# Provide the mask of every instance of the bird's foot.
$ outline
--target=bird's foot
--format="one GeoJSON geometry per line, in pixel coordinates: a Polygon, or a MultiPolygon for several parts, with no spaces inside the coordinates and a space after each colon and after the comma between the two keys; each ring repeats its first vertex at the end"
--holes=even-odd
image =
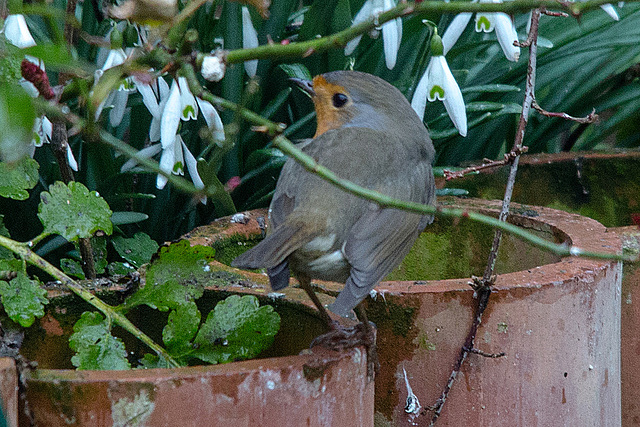
{"type": "Polygon", "coordinates": [[[367,355],[367,371],[368,379],[372,380],[380,367],[377,353],[376,340],[376,331],[375,326],[372,322],[360,323],[352,327],[343,327],[337,322],[331,320],[330,327],[330,331],[315,338],[311,343],[310,347],[320,346],[334,350],[342,350],[362,346],[366,347],[367,355]]]}

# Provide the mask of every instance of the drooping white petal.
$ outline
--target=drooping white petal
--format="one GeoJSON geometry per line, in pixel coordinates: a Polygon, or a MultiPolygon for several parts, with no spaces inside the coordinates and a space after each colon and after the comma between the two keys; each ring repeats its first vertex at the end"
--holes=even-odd
{"type": "Polygon", "coordinates": [[[181,112],[181,119],[184,121],[193,120],[197,119],[198,110],[198,106],[195,98],[189,89],[187,81],[185,77],[178,77],[178,85],[180,90],[181,112]]]}
{"type": "Polygon", "coordinates": [[[224,131],[224,127],[219,114],[213,105],[207,101],[197,98],[196,98],[198,105],[207,125],[213,136],[216,141],[224,141],[225,137],[224,131]]]}
{"type": "Polygon", "coordinates": [[[126,59],[126,55],[123,49],[111,49],[109,52],[104,64],[101,68],[103,71],[108,69],[122,64],[126,59]]]}
{"type": "Polygon", "coordinates": [[[37,45],[28,28],[25,18],[22,14],[13,14],[6,17],[3,30],[6,38],[14,45],[20,48],[27,48],[37,45]]]}
{"type": "Polygon", "coordinates": [[[126,109],[129,93],[128,91],[124,90],[122,91],[115,91],[115,95],[113,101],[113,107],[109,113],[110,124],[114,127],[116,127],[120,125],[126,109]]]}
{"type": "Polygon", "coordinates": [[[44,142],[49,143],[50,143],[52,136],[52,124],[50,120],[45,116],[43,116],[42,119],[42,128],[43,134],[45,138],[44,142]]]}
{"type": "Polygon", "coordinates": [[[507,59],[511,61],[517,62],[520,55],[520,48],[512,44],[518,40],[518,36],[514,24],[509,15],[502,13],[496,13],[493,18],[494,18],[496,36],[501,47],[507,59]]]}
{"type": "Polygon", "coordinates": [[[616,21],[619,21],[619,17],[616,10],[615,9],[612,4],[605,4],[600,6],[610,17],[616,21]]]}
{"type": "Polygon", "coordinates": [[[446,29],[442,37],[443,49],[444,56],[455,44],[466,27],[471,18],[472,13],[461,13],[456,16],[446,29]]]}
{"type": "MultiPolygon", "coordinates": [[[[397,59],[397,55],[401,41],[402,33],[402,26],[401,19],[396,19],[389,21],[382,25],[383,44],[385,56],[385,62],[388,69],[393,69],[397,59]]],[[[384,0],[382,6],[382,10],[378,11],[376,9],[376,13],[381,13],[395,7],[393,0],[384,0]]]]}
{"type": "MultiPolygon", "coordinates": [[[[159,153],[162,149],[161,144],[154,144],[144,148],[138,151],[138,156],[144,158],[150,158],[154,156],[159,153]]],[[[138,163],[138,162],[135,158],[131,158],[121,166],[120,172],[126,172],[134,168],[138,163]]]]}
{"type": "Polygon", "coordinates": [[[402,31],[401,19],[394,19],[382,25],[383,44],[385,57],[385,62],[388,69],[393,69],[397,60],[397,55],[401,41],[402,31]]]}
{"type": "Polygon", "coordinates": [[[466,110],[460,89],[451,72],[444,56],[433,56],[428,68],[429,78],[427,98],[430,102],[438,99],[443,101],[445,108],[454,125],[462,136],[466,136],[467,132],[467,123],[466,110]]]}
{"type": "Polygon", "coordinates": [[[429,71],[429,67],[434,58],[432,58],[425,72],[419,82],[415,90],[412,98],[411,105],[414,110],[421,119],[423,119],[426,107],[428,86],[429,81],[428,77],[429,71]]]}
{"type": "Polygon", "coordinates": [[[46,116],[36,117],[34,122],[32,143],[33,143],[35,147],[39,147],[46,143],[50,143],[52,134],[52,124],[46,116]]]}
{"type": "MultiPolygon", "coordinates": [[[[160,169],[168,174],[172,172],[175,156],[175,152],[172,146],[166,149],[163,149],[159,164],[160,169]]],[[[158,173],[156,181],[156,188],[163,189],[168,181],[168,178],[164,175],[158,173]]]]}
{"type": "Polygon", "coordinates": [[[69,165],[72,170],[77,172],[78,170],[78,164],[68,143],[67,144],[66,150],[67,154],[67,158],[69,165]]]}
{"type": "MultiPolygon", "coordinates": [[[[187,169],[187,170],[196,189],[204,189],[204,184],[197,170],[197,161],[184,142],[182,140],[182,146],[184,153],[184,157],[187,169]]],[[[206,205],[208,197],[204,196],[199,200],[206,205]]]]}
{"type": "MultiPolygon", "coordinates": [[[[242,6],[242,16],[243,38],[243,49],[258,47],[258,40],[257,33],[253,25],[249,11],[246,6],[242,6]]],[[[245,61],[244,64],[245,70],[250,77],[255,77],[257,70],[258,60],[253,60],[249,61],[245,61]]]]}
{"type": "Polygon", "coordinates": [[[165,150],[174,143],[177,130],[179,125],[182,112],[181,106],[180,91],[177,82],[174,80],[168,97],[162,113],[160,128],[160,138],[163,150],[165,150]]]}
{"type": "Polygon", "coordinates": [[[181,136],[178,134],[176,137],[175,142],[173,147],[174,153],[174,164],[172,169],[172,173],[176,175],[184,175],[184,164],[183,145],[184,143],[181,136]]]}
{"type": "Polygon", "coordinates": [[[164,78],[160,77],[159,76],[156,80],[156,84],[153,85],[154,92],[158,97],[161,101],[167,99],[170,92],[170,89],[168,84],[164,78]]]}
{"type": "Polygon", "coordinates": [[[344,51],[345,55],[350,55],[354,52],[360,41],[362,37],[362,35],[358,35],[358,36],[350,40],[346,45],[344,51]]]}
{"type": "Polygon", "coordinates": [[[149,111],[153,117],[157,116],[161,113],[159,109],[159,105],[156,97],[153,90],[149,84],[145,84],[140,81],[134,77],[135,85],[142,97],[143,102],[146,107],[149,111]]]}
{"type": "Polygon", "coordinates": [[[155,142],[160,141],[161,137],[161,116],[153,116],[152,119],[150,126],[149,133],[149,138],[151,142],[155,142]]]}

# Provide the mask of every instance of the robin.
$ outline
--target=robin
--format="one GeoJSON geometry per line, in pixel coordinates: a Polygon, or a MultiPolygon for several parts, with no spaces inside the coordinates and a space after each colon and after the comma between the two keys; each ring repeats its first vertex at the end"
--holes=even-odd
{"type": "MultiPolygon", "coordinates": [[[[273,291],[289,286],[290,272],[294,275],[330,325],[336,327],[311,287],[311,278],[346,283],[335,301],[327,307],[340,316],[349,317],[354,309],[386,275],[399,265],[420,233],[434,217],[384,207],[346,192],[307,171],[294,160],[289,158],[282,169],[270,207],[268,235],[262,242],[236,258],[231,264],[236,267],[253,269],[266,268],[273,291]]],[[[394,198],[431,205],[435,204],[435,186],[432,168],[434,148],[425,126],[400,91],[385,81],[373,75],[354,71],[335,71],[317,76],[312,80],[291,79],[312,97],[317,117],[317,129],[314,137],[299,144],[303,151],[344,179],[394,198]]]]}

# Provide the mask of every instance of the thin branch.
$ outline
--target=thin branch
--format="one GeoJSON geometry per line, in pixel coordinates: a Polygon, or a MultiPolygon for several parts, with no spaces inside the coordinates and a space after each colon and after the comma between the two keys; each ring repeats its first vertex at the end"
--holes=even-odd
{"type": "Polygon", "coordinates": [[[595,112],[594,108],[591,113],[584,117],[575,117],[563,112],[551,112],[547,111],[540,107],[536,100],[534,98],[532,106],[537,112],[546,117],[559,118],[572,121],[583,124],[589,124],[597,122],[599,120],[599,116],[595,112]]]}
{"type": "Polygon", "coordinates": [[[181,366],[161,347],[157,344],[134,325],[123,315],[75,282],[74,280],[39,256],[29,248],[27,244],[21,243],[0,235],[0,246],[4,247],[19,255],[22,259],[54,277],[62,282],[62,284],[82,299],[97,309],[109,319],[136,337],[168,362],[170,366],[177,367],[181,366]]]}
{"type": "MultiPolygon", "coordinates": [[[[472,286],[476,292],[478,301],[475,315],[467,337],[445,387],[436,405],[431,421],[431,425],[435,424],[441,413],[456,377],[468,355],[473,350],[477,332],[482,320],[483,314],[488,304],[495,278],[495,266],[502,235],[502,229],[498,228],[495,232],[491,250],[488,258],[487,265],[482,278],[473,278],[472,286]]],[[[525,131],[528,121],[529,114],[534,97],[537,59],[537,44],[540,14],[540,9],[532,10],[530,31],[528,39],[529,43],[529,60],[527,72],[525,93],[522,111],[516,132],[512,151],[516,152],[522,148],[525,131]]],[[[498,221],[505,222],[509,213],[509,209],[519,161],[520,155],[516,154],[512,161],[502,206],[498,221]]]]}
{"type": "Polygon", "coordinates": [[[446,181],[461,178],[466,175],[484,170],[501,166],[511,163],[516,157],[527,152],[529,147],[523,146],[520,147],[517,147],[508,153],[505,153],[503,159],[483,162],[483,164],[478,166],[473,166],[457,171],[453,171],[446,169],[443,170],[444,176],[446,181]]]}
{"type": "MultiPolygon", "coordinates": [[[[572,16],[577,17],[583,13],[610,2],[610,0],[591,0],[583,2],[575,2],[548,0],[517,0],[499,3],[475,3],[463,1],[450,2],[434,1],[424,1],[419,3],[407,2],[400,2],[396,7],[340,32],[328,36],[306,41],[289,43],[285,45],[277,44],[267,44],[250,49],[239,49],[226,52],[225,59],[227,63],[237,63],[255,59],[270,59],[279,58],[302,57],[336,48],[344,47],[348,41],[360,35],[379,27],[383,24],[394,19],[410,15],[416,15],[471,12],[504,12],[510,14],[529,11],[536,8],[544,8],[561,9],[572,16]]],[[[204,0],[198,0],[194,5],[204,2],[204,0]]]]}

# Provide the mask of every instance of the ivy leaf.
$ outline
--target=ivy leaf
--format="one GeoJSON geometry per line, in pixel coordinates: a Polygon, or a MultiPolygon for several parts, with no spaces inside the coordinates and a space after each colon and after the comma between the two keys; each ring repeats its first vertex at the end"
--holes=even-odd
{"type": "Polygon", "coordinates": [[[4,281],[0,281],[0,293],[3,305],[6,312],[11,319],[24,327],[28,327],[32,325],[36,317],[42,317],[44,314],[44,305],[49,303],[46,297],[47,292],[40,287],[40,283],[35,280],[30,280],[24,272],[18,272],[16,277],[9,282],[4,281]]]}
{"type": "Polygon", "coordinates": [[[67,185],[61,182],[56,182],[49,187],[49,192],[41,192],[41,202],[38,209],[38,215],[44,226],[44,233],[59,234],[69,241],[74,241],[78,239],[91,237],[96,231],[101,230],[108,234],[112,233],[112,224],[110,220],[111,212],[108,205],[97,192],[88,190],[83,184],[76,182],[71,182],[67,185]]]}
{"type": "Polygon", "coordinates": [[[172,310],[169,316],[167,325],[163,328],[163,340],[169,353],[173,355],[179,355],[192,350],[191,340],[195,337],[199,327],[201,318],[200,312],[194,302],[191,301],[185,304],[178,305],[175,310],[172,310]]]}
{"type": "Polygon", "coordinates": [[[154,254],[158,251],[159,245],[146,234],[142,232],[138,232],[131,238],[124,238],[120,236],[117,236],[112,239],[112,244],[120,256],[136,267],[140,267],[144,264],[149,262],[154,254]]]}
{"type": "Polygon", "coordinates": [[[208,263],[214,259],[215,252],[213,248],[198,245],[191,247],[188,241],[184,240],[161,248],[158,258],[147,267],[145,285],[124,302],[128,309],[141,304],[145,304],[163,311],[176,308],[180,305],[201,297],[203,293],[203,285],[212,275],[208,263]]]}
{"type": "Polygon", "coordinates": [[[29,193],[25,190],[31,189],[37,184],[39,176],[38,170],[39,164],[34,160],[28,157],[23,157],[20,161],[13,163],[0,162],[0,196],[18,200],[25,200],[29,197],[29,193]]]}
{"type": "Polygon", "coordinates": [[[105,319],[100,313],[92,312],[84,312],[81,317],[75,324],[73,329],[74,331],[69,340],[70,347],[77,353],[71,359],[74,366],[82,370],[121,370],[130,369],[130,365],[126,357],[126,351],[124,345],[120,339],[111,335],[109,325],[105,319]]]}
{"type": "Polygon", "coordinates": [[[254,357],[264,349],[271,345],[280,325],[280,318],[270,305],[260,306],[256,297],[250,295],[242,296],[232,295],[223,301],[219,302],[209,314],[206,321],[201,328],[194,342],[197,348],[191,355],[209,363],[222,363],[254,357]]]}

